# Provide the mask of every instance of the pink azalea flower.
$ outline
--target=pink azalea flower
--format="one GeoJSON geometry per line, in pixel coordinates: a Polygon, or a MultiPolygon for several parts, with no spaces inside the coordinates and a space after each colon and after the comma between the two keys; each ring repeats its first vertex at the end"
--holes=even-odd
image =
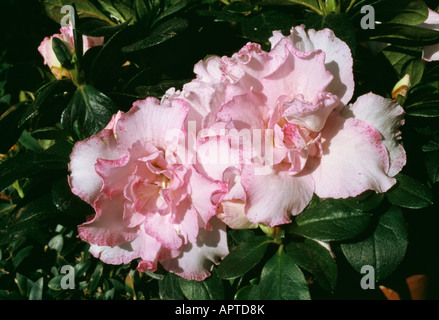
{"type": "MultiPolygon", "coordinates": [[[[439,13],[436,12],[430,9],[428,9],[428,17],[426,21],[422,24],[418,25],[420,27],[426,28],[434,30],[439,31],[439,13]]],[[[439,59],[439,44],[432,44],[434,45],[429,45],[424,47],[423,50],[423,56],[422,58],[426,61],[438,61],[439,59]]]]}
{"type": "MultiPolygon", "coordinates": [[[[69,71],[63,68],[57,58],[52,48],[52,38],[58,38],[63,42],[70,53],[74,52],[73,30],[71,26],[60,28],[60,34],[55,34],[50,37],[45,37],[38,48],[38,50],[44,59],[44,64],[48,66],[57,79],[62,79],[63,75],[65,77],[71,78],[69,71]]],[[[104,37],[94,37],[82,36],[83,44],[83,54],[89,49],[96,46],[102,45],[104,41],[104,37]]]]}
{"type": "Polygon", "coordinates": [[[109,264],[128,263],[134,259],[141,259],[137,269],[155,271],[159,262],[167,270],[187,279],[203,280],[208,276],[213,265],[228,254],[225,225],[215,217],[217,207],[227,190],[227,186],[224,182],[216,181],[202,174],[192,165],[179,164],[173,161],[175,155],[170,150],[169,132],[185,136],[184,122],[188,113],[188,106],[184,101],[177,99],[160,101],[154,98],[148,98],[142,101],[137,101],[129,112],[116,114],[104,130],[98,134],[76,144],[71,155],[69,182],[73,193],[92,205],[96,213],[90,220],[79,226],[79,237],[91,244],[90,251],[94,256],[109,264]]]}
{"type": "Polygon", "coordinates": [[[250,228],[262,222],[270,227],[290,222],[291,215],[299,215],[308,204],[314,193],[321,198],[341,198],[354,197],[368,190],[373,190],[379,193],[386,192],[396,183],[394,177],[406,163],[405,151],[399,143],[400,135],[399,128],[403,123],[404,111],[396,102],[370,93],[359,97],[355,103],[349,104],[354,92],[353,61],[349,47],[328,29],[320,31],[306,30],[303,25],[292,29],[290,36],[284,36],[279,32],[274,32],[270,40],[272,47],[269,52],[263,51],[258,44],[249,43],[231,57],[212,57],[197,64],[194,70],[198,77],[184,86],[181,96],[191,107],[188,120],[197,121],[203,129],[213,129],[212,138],[201,141],[197,151],[200,160],[211,164],[203,166],[211,177],[228,182],[230,191],[224,198],[217,216],[233,228],[250,228]],[[242,134],[244,132],[262,132],[261,136],[253,135],[250,148],[233,146],[233,139],[240,138],[245,142],[251,138],[242,134]],[[240,161],[233,163],[206,161],[218,153],[232,155],[240,161]]]}

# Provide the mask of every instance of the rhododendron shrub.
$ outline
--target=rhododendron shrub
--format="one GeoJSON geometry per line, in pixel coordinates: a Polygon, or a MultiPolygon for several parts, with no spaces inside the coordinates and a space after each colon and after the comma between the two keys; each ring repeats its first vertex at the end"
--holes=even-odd
{"type": "MultiPolygon", "coordinates": [[[[197,79],[184,87],[182,94],[193,108],[192,119],[201,122],[206,130],[220,134],[220,127],[229,129],[229,142],[222,143],[224,153],[241,152],[241,162],[234,167],[233,188],[226,197],[218,216],[234,228],[248,227],[248,223],[263,223],[272,227],[290,222],[290,216],[300,214],[309,203],[314,193],[321,198],[342,198],[355,197],[370,189],[383,194],[396,183],[394,177],[406,163],[405,151],[399,142],[401,137],[399,128],[403,123],[404,110],[396,102],[371,93],[358,97],[354,103],[349,103],[354,92],[353,61],[349,47],[328,29],[320,31],[307,30],[303,25],[292,29],[288,37],[276,31],[270,39],[272,49],[267,52],[262,50],[258,44],[249,43],[231,57],[211,57],[196,66],[197,79]],[[239,150],[233,150],[240,135],[245,130],[250,132],[259,130],[266,135],[259,140],[254,136],[250,144],[242,143],[239,150]]],[[[230,167],[223,166],[224,171],[213,165],[207,167],[216,178],[225,181],[231,180],[230,167]]],[[[217,148],[216,141],[211,138],[201,149],[217,148]]]]}
{"type": "Polygon", "coordinates": [[[129,112],[116,114],[106,128],[98,134],[76,144],[73,150],[69,167],[71,174],[69,178],[72,191],[82,199],[92,205],[96,213],[91,219],[78,227],[79,237],[91,244],[90,251],[94,256],[109,264],[129,263],[134,259],[140,259],[138,270],[156,271],[158,261],[168,270],[187,279],[203,280],[209,275],[213,265],[228,253],[225,226],[214,216],[219,202],[227,191],[227,184],[212,179],[198,172],[194,166],[169,162],[167,133],[175,131],[184,135],[184,121],[188,112],[188,107],[183,100],[160,101],[154,98],[148,99],[136,102],[129,112]]]}

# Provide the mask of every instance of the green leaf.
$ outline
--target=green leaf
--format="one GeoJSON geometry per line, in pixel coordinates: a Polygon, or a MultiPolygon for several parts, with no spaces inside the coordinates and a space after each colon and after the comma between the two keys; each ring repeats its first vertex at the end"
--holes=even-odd
{"type": "Polygon", "coordinates": [[[249,296],[253,288],[252,284],[247,286],[243,287],[238,290],[235,294],[234,296],[234,300],[249,300],[249,296]]]}
{"type": "Polygon", "coordinates": [[[69,50],[66,46],[63,41],[56,37],[52,37],[52,49],[61,65],[65,68],[70,70],[73,67],[72,62],[72,58],[71,54],[69,50]]]}
{"type": "Polygon", "coordinates": [[[260,292],[260,298],[263,300],[309,300],[310,296],[309,289],[305,278],[302,272],[288,255],[280,247],[276,254],[266,262],[262,270],[259,286],[260,292]]]}
{"type": "Polygon", "coordinates": [[[317,0],[263,0],[259,2],[258,3],[258,4],[263,5],[275,6],[280,5],[302,5],[320,14],[322,14],[322,12],[317,0]]]}
{"type": "Polygon", "coordinates": [[[132,2],[131,0],[122,0],[114,1],[102,0],[98,0],[98,3],[102,6],[103,10],[116,19],[120,22],[123,23],[127,22],[130,18],[134,17],[134,11],[133,7],[132,2]]]}
{"type": "Polygon", "coordinates": [[[21,264],[23,260],[29,256],[33,248],[33,245],[29,245],[19,251],[13,258],[13,266],[16,268],[21,264]]]}
{"type": "Polygon", "coordinates": [[[348,198],[343,200],[346,205],[354,209],[360,210],[363,211],[368,211],[374,209],[380,205],[385,197],[384,194],[378,194],[374,192],[366,192],[356,197],[350,198],[348,198]]]}
{"type": "Polygon", "coordinates": [[[55,291],[62,291],[63,289],[61,286],[61,282],[62,278],[66,275],[61,274],[54,277],[48,282],[48,288],[55,291]]]}
{"type": "Polygon", "coordinates": [[[34,152],[38,152],[42,151],[42,149],[37,140],[26,130],[24,130],[21,135],[19,139],[20,144],[21,144],[26,148],[34,152]]]}
{"type": "Polygon", "coordinates": [[[243,275],[257,265],[264,255],[269,244],[273,242],[273,240],[266,236],[259,236],[242,243],[229,253],[220,264],[217,270],[218,277],[225,279],[233,279],[243,275]]]}
{"type": "Polygon", "coordinates": [[[377,281],[383,280],[393,272],[401,262],[405,254],[408,245],[407,230],[401,210],[393,206],[387,212],[380,216],[376,229],[369,237],[361,241],[353,243],[345,243],[341,245],[342,252],[354,269],[360,272],[362,267],[366,265],[372,266],[375,271],[375,276],[377,281]]]}
{"type": "Polygon", "coordinates": [[[434,138],[424,145],[422,147],[422,151],[426,152],[439,151],[439,137],[436,137],[434,138]]]}
{"type": "Polygon", "coordinates": [[[130,53],[138,51],[152,47],[160,44],[176,36],[181,33],[188,28],[189,24],[188,20],[181,18],[174,18],[164,22],[156,27],[151,33],[148,37],[133,44],[122,48],[122,52],[126,53],[130,53]]]}
{"type": "Polygon", "coordinates": [[[325,241],[339,241],[353,238],[364,232],[371,222],[371,214],[350,207],[341,200],[327,199],[301,213],[296,219],[297,224],[291,228],[291,232],[311,239],[325,241]]]}
{"type": "MultiPolygon", "coordinates": [[[[8,214],[14,210],[16,206],[16,204],[4,203],[0,203],[0,216],[4,216],[8,214]]],[[[0,259],[1,261],[1,257],[0,259]]]]}
{"type": "Polygon", "coordinates": [[[101,19],[111,24],[116,24],[110,19],[91,2],[93,1],[83,0],[41,0],[41,1],[45,8],[47,15],[56,22],[59,23],[65,14],[61,13],[61,8],[65,5],[75,5],[77,13],[79,18],[88,17],[96,18],[101,19]]]}
{"type": "Polygon", "coordinates": [[[422,48],[409,48],[403,47],[391,46],[385,48],[382,52],[386,57],[392,65],[397,73],[398,77],[401,78],[408,74],[410,75],[410,81],[412,87],[419,83],[423,77],[424,71],[424,64],[421,58],[422,56],[422,48]]]}
{"type": "Polygon", "coordinates": [[[155,17],[158,13],[160,9],[160,1],[154,0],[134,0],[134,7],[136,19],[136,21],[142,23],[147,26],[149,26],[155,17]]]}
{"type": "Polygon", "coordinates": [[[113,114],[117,113],[117,108],[111,99],[91,85],[83,85],[85,86],[80,86],[74,94],[72,99],[67,107],[63,112],[61,121],[63,128],[73,132],[75,124],[76,123],[82,139],[98,133],[109,123],[113,114]]]}
{"type": "Polygon", "coordinates": [[[78,277],[80,277],[84,275],[88,269],[90,267],[91,263],[89,260],[85,260],[76,264],[74,267],[75,276],[78,277]]]}
{"type": "Polygon", "coordinates": [[[418,25],[422,23],[427,19],[428,15],[428,8],[424,1],[420,0],[398,0],[397,5],[394,0],[387,0],[373,6],[375,10],[376,16],[376,20],[385,23],[390,23],[410,25],[414,26],[418,25]]]}
{"type": "Polygon", "coordinates": [[[18,104],[7,109],[4,113],[0,115],[0,135],[3,139],[0,139],[0,153],[6,154],[11,147],[16,143],[22,132],[24,128],[20,128],[19,125],[20,120],[27,112],[29,107],[24,103],[18,103],[18,104]]]}
{"type": "Polygon", "coordinates": [[[163,280],[159,281],[159,292],[161,299],[168,300],[182,300],[185,298],[182,291],[181,292],[178,276],[172,273],[167,273],[164,278],[163,280]]]}
{"type": "Polygon", "coordinates": [[[18,287],[19,291],[22,296],[27,296],[28,288],[28,284],[30,280],[26,277],[22,275],[17,272],[14,280],[18,287]]]}
{"type": "Polygon", "coordinates": [[[48,152],[40,153],[35,153],[30,152],[26,153],[21,153],[5,162],[0,164],[0,192],[14,183],[17,179],[28,178],[41,173],[67,169],[67,164],[69,161],[68,157],[57,156],[48,152]]]}
{"type": "Polygon", "coordinates": [[[428,175],[430,180],[434,183],[439,182],[439,151],[433,151],[435,152],[430,152],[426,154],[425,161],[425,163],[428,175]]]}
{"type": "Polygon", "coordinates": [[[400,173],[395,177],[397,181],[397,185],[385,194],[390,203],[399,206],[412,209],[419,209],[427,207],[433,204],[433,195],[431,189],[423,184],[417,180],[406,175],[400,173]]]}
{"type": "Polygon", "coordinates": [[[421,46],[434,44],[439,42],[439,31],[415,26],[404,25],[398,24],[379,24],[375,26],[375,29],[367,30],[368,39],[377,41],[386,42],[393,44],[405,46],[421,46]]]}
{"type": "Polygon", "coordinates": [[[99,19],[91,18],[84,18],[86,19],[81,19],[77,25],[77,28],[80,33],[86,36],[93,37],[109,37],[113,35],[117,32],[123,29],[130,23],[131,19],[126,22],[122,24],[115,25],[111,25],[104,21],[99,19]]]}
{"type": "Polygon", "coordinates": [[[89,281],[88,285],[88,289],[92,292],[94,292],[97,288],[101,279],[103,273],[103,269],[104,267],[103,263],[98,263],[89,281]]]}
{"type": "Polygon", "coordinates": [[[337,277],[337,266],[329,251],[317,242],[306,239],[302,242],[292,242],[285,247],[286,252],[292,259],[295,264],[316,276],[317,281],[322,288],[330,292],[334,292],[336,287],[337,277]]]}
{"type": "Polygon", "coordinates": [[[29,294],[29,300],[42,300],[42,295],[43,291],[44,281],[43,276],[36,281],[31,283],[29,294]]]}
{"type": "Polygon", "coordinates": [[[54,250],[59,253],[61,252],[64,242],[63,236],[60,234],[59,234],[50,239],[49,243],[48,241],[48,246],[49,248],[54,250]]]}
{"type": "Polygon", "coordinates": [[[182,278],[178,278],[179,285],[182,292],[187,299],[192,300],[219,300],[224,299],[224,290],[222,282],[214,273],[204,281],[188,280],[182,278]]]}

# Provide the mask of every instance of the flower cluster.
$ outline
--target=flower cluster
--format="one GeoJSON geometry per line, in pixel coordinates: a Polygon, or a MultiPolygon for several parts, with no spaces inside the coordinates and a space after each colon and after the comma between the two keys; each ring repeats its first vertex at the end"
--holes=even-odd
{"type": "MultiPolygon", "coordinates": [[[[314,194],[321,198],[341,198],[354,197],[368,190],[383,194],[396,183],[394,177],[406,163],[406,153],[399,142],[404,110],[394,101],[371,93],[360,96],[351,104],[354,92],[353,61],[349,47],[330,30],[314,31],[298,25],[287,37],[276,31],[270,39],[271,51],[264,51],[258,44],[249,43],[231,57],[211,57],[194,65],[196,78],[183,86],[182,91],[168,90],[161,101],[151,97],[135,103],[130,111],[116,114],[106,128],[98,134],[76,144],[71,155],[69,183],[73,192],[95,209],[95,215],[79,227],[79,237],[91,244],[90,253],[107,263],[118,264],[140,259],[138,269],[154,271],[159,263],[167,270],[187,279],[202,280],[209,276],[212,266],[228,254],[226,228],[253,228],[262,223],[270,227],[288,223],[305,209],[314,194]]],[[[54,72],[57,64],[50,64],[46,38],[39,49],[54,72]]]]}

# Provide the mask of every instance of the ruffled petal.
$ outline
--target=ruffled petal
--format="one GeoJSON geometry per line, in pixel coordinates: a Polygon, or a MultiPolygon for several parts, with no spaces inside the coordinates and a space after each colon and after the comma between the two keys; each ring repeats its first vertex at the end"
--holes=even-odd
{"type": "Polygon", "coordinates": [[[406,163],[406,153],[403,147],[400,143],[401,137],[400,127],[404,124],[404,110],[398,103],[393,100],[384,98],[371,93],[360,96],[355,102],[344,109],[342,114],[346,117],[352,116],[357,119],[365,121],[378,130],[382,136],[382,142],[386,147],[389,153],[390,166],[387,174],[392,177],[399,173],[406,163]]]}
{"type": "Polygon", "coordinates": [[[189,109],[186,103],[182,100],[173,100],[172,106],[165,104],[160,104],[159,100],[155,98],[148,98],[144,100],[136,101],[128,112],[122,115],[116,125],[117,147],[120,152],[124,152],[136,141],[141,140],[150,142],[156,147],[162,151],[166,151],[168,144],[184,133],[184,122],[188,113],[189,109]]]}
{"type": "Polygon", "coordinates": [[[83,240],[99,246],[108,246],[113,247],[134,240],[137,236],[137,228],[128,228],[123,225],[123,213],[124,207],[122,199],[110,199],[106,196],[103,193],[96,201],[94,206],[96,211],[96,213],[93,219],[78,226],[79,237],[83,240]]]}
{"type": "Polygon", "coordinates": [[[271,227],[282,224],[289,223],[291,215],[299,215],[308,204],[312,197],[314,189],[313,180],[311,176],[304,173],[293,176],[288,174],[289,165],[281,163],[273,167],[273,172],[266,174],[257,174],[258,167],[254,165],[245,167],[242,173],[241,182],[247,196],[246,203],[246,210],[247,218],[252,222],[257,223],[261,222],[271,227]]]}
{"type": "MultiPolygon", "coordinates": [[[[305,26],[301,25],[291,29],[291,34],[289,37],[295,48],[304,52],[308,52],[318,50],[322,50],[325,54],[325,63],[326,69],[333,75],[333,79],[325,90],[339,97],[344,104],[348,103],[352,97],[355,85],[353,77],[353,60],[351,52],[347,44],[335,36],[332,30],[326,29],[320,31],[310,30],[305,30],[305,26]]],[[[270,40],[273,47],[280,38],[276,31],[270,40]]]]}
{"type": "Polygon", "coordinates": [[[187,244],[180,255],[174,258],[169,257],[159,260],[165,269],[189,280],[193,280],[202,281],[209,276],[214,264],[218,264],[220,260],[224,258],[229,253],[227,243],[226,225],[221,222],[215,216],[208,222],[211,226],[211,230],[200,229],[197,238],[196,242],[187,244]]]}
{"type": "MultiPolygon", "coordinates": [[[[161,246],[154,238],[150,237],[144,233],[140,232],[138,235],[133,241],[124,243],[115,247],[91,245],[89,250],[92,255],[97,258],[108,264],[118,265],[121,264],[129,264],[133,259],[141,258],[149,262],[150,267],[157,264],[158,256],[161,246]]],[[[150,271],[156,271],[152,268],[149,268],[150,271]]]]}
{"type": "Polygon", "coordinates": [[[120,157],[116,149],[116,141],[112,130],[102,130],[97,136],[93,136],[85,140],[76,143],[70,156],[69,170],[70,172],[69,181],[72,192],[91,205],[95,200],[102,188],[102,179],[95,170],[95,165],[98,159],[102,158],[103,159],[114,160],[120,157]]]}
{"type": "Polygon", "coordinates": [[[274,108],[277,104],[280,97],[285,96],[291,99],[300,95],[306,101],[312,102],[317,96],[325,91],[328,91],[327,87],[333,80],[333,76],[327,69],[325,63],[325,53],[320,50],[304,52],[297,50],[288,38],[282,38],[272,49],[269,54],[273,57],[278,55],[279,47],[288,54],[284,62],[275,70],[263,78],[263,94],[267,96],[267,103],[270,108],[274,108]]]}
{"type": "Polygon", "coordinates": [[[219,180],[214,180],[206,176],[201,174],[194,168],[192,168],[189,181],[191,192],[190,196],[192,203],[198,214],[201,220],[200,227],[205,228],[208,222],[216,213],[217,208],[219,204],[228,191],[228,184],[219,180]]]}
{"type": "Polygon", "coordinates": [[[145,232],[160,243],[166,248],[173,250],[179,249],[183,245],[189,242],[194,242],[198,233],[198,216],[196,211],[188,200],[183,203],[180,203],[178,207],[175,208],[176,212],[160,213],[160,212],[149,214],[145,217],[144,228],[145,232]]]}
{"type": "Polygon", "coordinates": [[[315,182],[315,193],[322,198],[340,198],[355,197],[367,190],[374,190],[382,194],[395,184],[396,180],[387,175],[389,168],[389,157],[385,146],[382,141],[381,134],[373,127],[364,121],[352,118],[346,119],[336,114],[334,114],[328,118],[327,123],[322,132],[322,158],[309,158],[308,163],[315,182]]]}

